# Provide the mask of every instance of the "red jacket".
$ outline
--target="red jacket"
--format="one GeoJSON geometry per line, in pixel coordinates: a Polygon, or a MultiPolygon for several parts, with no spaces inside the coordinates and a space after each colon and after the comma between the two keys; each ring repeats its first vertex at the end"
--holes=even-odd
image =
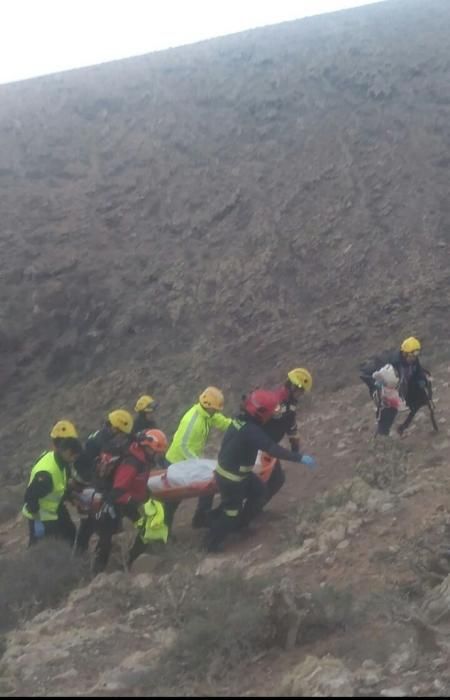
{"type": "Polygon", "coordinates": [[[143,451],[135,441],[130,446],[114,474],[113,487],[113,499],[116,504],[127,504],[131,501],[138,503],[144,503],[148,498],[147,482],[153,465],[149,463],[148,459],[143,451]]]}

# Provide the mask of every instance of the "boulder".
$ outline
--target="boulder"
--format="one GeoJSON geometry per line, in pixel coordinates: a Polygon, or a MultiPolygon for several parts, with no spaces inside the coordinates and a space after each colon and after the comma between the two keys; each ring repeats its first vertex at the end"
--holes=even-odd
{"type": "Polygon", "coordinates": [[[304,661],[297,666],[287,675],[282,684],[281,695],[291,697],[354,697],[355,691],[355,684],[353,675],[341,660],[329,655],[320,659],[314,656],[307,656],[304,661]]]}

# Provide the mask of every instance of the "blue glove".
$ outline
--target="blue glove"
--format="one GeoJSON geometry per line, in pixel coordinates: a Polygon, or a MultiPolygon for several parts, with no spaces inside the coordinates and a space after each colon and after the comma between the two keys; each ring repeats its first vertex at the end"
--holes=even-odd
{"type": "Polygon", "coordinates": [[[379,380],[378,380],[374,382],[374,384],[375,390],[379,390],[383,388],[383,383],[379,380]]]}
{"type": "Polygon", "coordinates": [[[314,469],[316,465],[316,461],[315,461],[314,457],[304,454],[299,462],[307,466],[311,469],[314,469]]]}
{"type": "Polygon", "coordinates": [[[42,539],[45,535],[45,527],[43,522],[39,520],[34,520],[34,525],[33,529],[34,535],[37,539],[42,539]]]}

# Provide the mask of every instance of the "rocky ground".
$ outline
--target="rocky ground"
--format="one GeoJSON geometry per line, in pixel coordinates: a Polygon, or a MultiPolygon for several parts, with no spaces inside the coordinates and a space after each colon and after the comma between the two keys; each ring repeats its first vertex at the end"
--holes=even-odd
{"type": "MultiPolygon", "coordinates": [[[[109,572],[71,593],[63,603],[42,613],[5,635],[4,653],[0,668],[1,688],[5,694],[105,695],[212,694],[318,696],[443,696],[450,688],[450,530],[448,450],[450,439],[450,366],[440,366],[435,373],[439,434],[433,434],[426,414],[421,415],[407,438],[378,442],[372,440],[373,414],[363,388],[351,387],[303,413],[303,441],[320,462],[316,473],[287,464],[288,483],[256,525],[251,539],[231,542],[227,554],[206,558],[200,549],[201,535],[189,528],[190,503],[185,506],[177,522],[177,540],[163,556],[142,557],[131,572],[124,572],[121,561],[128,534],[120,535],[109,572]],[[243,645],[235,661],[237,639],[243,645]]],[[[23,526],[11,520],[0,528],[2,557],[26,545],[23,526]]]]}

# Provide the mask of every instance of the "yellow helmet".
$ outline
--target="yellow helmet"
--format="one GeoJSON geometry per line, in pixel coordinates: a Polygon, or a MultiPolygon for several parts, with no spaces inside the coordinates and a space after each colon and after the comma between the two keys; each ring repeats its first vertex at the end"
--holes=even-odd
{"type": "Polygon", "coordinates": [[[67,420],[61,420],[56,423],[53,427],[49,436],[53,439],[62,438],[78,438],[78,434],[76,429],[73,423],[67,420]]]}
{"type": "Polygon", "coordinates": [[[417,338],[413,337],[408,337],[410,338],[405,339],[401,345],[401,351],[408,354],[413,353],[419,353],[421,349],[421,343],[417,338]]]}
{"type": "Polygon", "coordinates": [[[137,401],[134,410],[137,412],[148,410],[152,410],[155,406],[155,400],[152,396],[148,395],[142,395],[137,401]]]}
{"type": "Polygon", "coordinates": [[[199,395],[199,401],[202,407],[206,409],[211,408],[219,411],[223,410],[224,404],[224,397],[222,392],[218,388],[214,387],[208,387],[199,395]]]}
{"type": "Polygon", "coordinates": [[[131,415],[128,411],[121,409],[112,411],[108,416],[108,419],[111,425],[122,432],[128,434],[132,432],[133,423],[133,419],[131,415]]]}
{"type": "Polygon", "coordinates": [[[304,389],[304,391],[309,392],[312,387],[312,377],[308,370],[301,368],[297,368],[292,370],[288,373],[288,378],[291,383],[296,387],[304,389]]]}

